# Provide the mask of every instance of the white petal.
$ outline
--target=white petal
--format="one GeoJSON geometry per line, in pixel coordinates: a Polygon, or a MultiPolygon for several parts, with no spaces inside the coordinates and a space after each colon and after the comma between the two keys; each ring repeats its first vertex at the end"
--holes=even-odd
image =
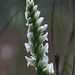
{"type": "Polygon", "coordinates": [[[28,10],[29,5],[27,3],[26,10],[27,12],[28,10]]]}
{"type": "Polygon", "coordinates": [[[38,10],[37,10],[34,16],[35,17],[38,19],[40,15],[40,11],[38,10]]]}
{"type": "Polygon", "coordinates": [[[34,7],[34,2],[35,1],[31,0],[31,2],[33,5],[34,7]]]}
{"type": "Polygon", "coordinates": [[[48,32],[47,31],[45,35],[44,33],[44,35],[40,37],[40,42],[44,42],[45,40],[48,41],[47,34],[48,36],[48,32]]]}
{"type": "Polygon", "coordinates": [[[37,7],[39,6],[36,5],[33,7],[33,11],[36,12],[37,11],[37,7]]]}
{"type": "Polygon", "coordinates": [[[31,0],[31,2],[35,2],[32,0],[31,0]]]}
{"type": "Polygon", "coordinates": [[[27,21],[27,12],[25,12],[25,17],[27,21]]]}
{"type": "Polygon", "coordinates": [[[44,19],[44,17],[40,17],[37,21],[36,24],[40,26],[44,19]]]}
{"type": "Polygon", "coordinates": [[[46,23],[45,25],[40,27],[38,30],[42,30],[40,31],[42,32],[46,30],[48,26],[46,23]]]}
{"type": "Polygon", "coordinates": [[[33,23],[32,23],[30,24],[29,25],[29,26],[33,26],[33,23]]]}
{"type": "Polygon", "coordinates": [[[34,58],[28,58],[26,55],[25,57],[28,63],[27,64],[28,67],[30,63],[31,66],[35,66],[36,64],[36,59],[34,58]]]}
{"type": "Polygon", "coordinates": [[[45,55],[42,60],[39,61],[38,66],[39,68],[43,68],[47,66],[48,64],[48,56],[45,55]]]}
{"type": "MultiPolygon", "coordinates": [[[[46,36],[46,41],[48,41],[48,38],[46,36]]],[[[46,32],[46,35],[48,35],[48,32],[46,32]]]]}
{"type": "Polygon", "coordinates": [[[43,69],[43,71],[48,71],[50,73],[48,74],[54,73],[54,68],[53,63],[49,63],[51,64],[48,64],[46,68],[43,69]]]}
{"type": "Polygon", "coordinates": [[[27,20],[28,25],[32,19],[31,18],[30,16],[27,20]]]}
{"type": "Polygon", "coordinates": [[[28,68],[29,67],[29,63],[27,63],[28,68]]]}
{"type": "Polygon", "coordinates": [[[46,50],[44,51],[48,53],[48,50],[49,46],[47,42],[45,45],[46,49],[45,47],[46,50]]]}
{"type": "Polygon", "coordinates": [[[26,0],[26,4],[30,3],[30,0],[26,0]]]}
{"type": "Polygon", "coordinates": [[[29,25],[28,32],[33,30],[33,23],[32,23],[30,24],[29,25]]]}
{"type": "Polygon", "coordinates": [[[28,32],[27,35],[28,39],[29,38],[33,37],[33,32],[28,32]]]}
{"type": "Polygon", "coordinates": [[[42,49],[41,47],[40,49],[40,53],[43,54],[48,53],[48,46],[49,46],[47,42],[44,47],[43,45],[42,49]]]}
{"type": "Polygon", "coordinates": [[[50,73],[54,73],[54,70],[53,63],[50,63],[49,66],[49,71],[50,73]]]}
{"type": "Polygon", "coordinates": [[[26,23],[26,26],[28,26],[28,23],[26,23]]]}
{"type": "Polygon", "coordinates": [[[44,55],[43,59],[44,61],[44,66],[47,66],[48,64],[48,62],[49,60],[47,55],[44,55]]]}
{"type": "Polygon", "coordinates": [[[30,47],[28,43],[25,43],[25,46],[28,53],[29,51],[29,49],[30,47]]]}
{"type": "Polygon", "coordinates": [[[25,0],[28,1],[30,2],[30,0],[25,0]]]}
{"type": "Polygon", "coordinates": [[[43,28],[43,30],[46,30],[48,26],[48,24],[45,24],[43,28]]]}
{"type": "Polygon", "coordinates": [[[25,15],[26,21],[29,15],[29,11],[27,11],[26,10],[25,15]]]}

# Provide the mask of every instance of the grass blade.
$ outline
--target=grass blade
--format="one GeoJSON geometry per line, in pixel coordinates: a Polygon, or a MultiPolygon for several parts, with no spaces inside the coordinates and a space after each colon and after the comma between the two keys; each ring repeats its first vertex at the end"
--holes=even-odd
{"type": "Polygon", "coordinates": [[[74,71],[75,63],[75,55],[74,53],[74,58],[72,70],[72,75],[74,75],[74,71]]]}

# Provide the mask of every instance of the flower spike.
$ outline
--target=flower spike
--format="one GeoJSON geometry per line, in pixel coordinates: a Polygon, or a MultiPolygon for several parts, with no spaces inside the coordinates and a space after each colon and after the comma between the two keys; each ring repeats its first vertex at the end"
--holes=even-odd
{"type": "Polygon", "coordinates": [[[44,31],[47,29],[48,25],[46,24],[43,26],[41,26],[42,23],[44,19],[44,17],[40,17],[40,13],[42,13],[38,10],[37,9],[38,6],[36,5],[34,5],[34,0],[26,0],[26,8],[25,17],[27,21],[26,26],[28,26],[27,39],[28,37],[28,43],[25,43],[26,50],[28,53],[29,51],[32,56],[31,55],[29,59],[26,55],[25,57],[28,63],[27,62],[27,66],[32,65],[30,66],[34,66],[37,72],[37,75],[51,75],[49,74],[54,73],[54,70],[53,63],[48,64],[49,59],[47,55],[45,54],[49,52],[48,51],[49,46],[47,42],[44,47],[44,44],[43,46],[44,41],[48,41],[47,34],[48,36],[48,32],[47,31],[44,35],[44,31]]]}

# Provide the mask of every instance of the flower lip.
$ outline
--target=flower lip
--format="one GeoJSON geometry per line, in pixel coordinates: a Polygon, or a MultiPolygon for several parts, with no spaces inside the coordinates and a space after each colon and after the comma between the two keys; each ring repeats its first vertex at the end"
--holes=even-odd
{"type": "Polygon", "coordinates": [[[50,73],[54,73],[54,70],[53,63],[50,63],[49,66],[49,71],[50,73]]]}
{"type": "Polygon", "coordinates": [[[29,49],[30,47],[28,43],[24,43],[25,47],[26,47],[26,51],[29,52],[29,49]]]}

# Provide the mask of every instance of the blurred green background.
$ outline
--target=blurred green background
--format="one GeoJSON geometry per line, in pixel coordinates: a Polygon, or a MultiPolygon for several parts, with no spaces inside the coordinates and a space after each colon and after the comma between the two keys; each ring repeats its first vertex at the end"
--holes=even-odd
{"type": "MultiPolygon", "coordinates": [[[[0,0],[0,75],[34,75],[32,74],[36,75],[36,72],[34,68],[30,66],[31,67],[27,67],[27,62],[25,58],[25,56],[30,56],[30,54],[26,52],[26,50],[24,46],[24,43],[28,42],[27,35],[27,28],[25,24],[26,24],[25,14],[26,0],[0,0]]],[[[63,74],[62,75],[71,75],[72,71],[73,62],[75,49],[75,30],[74,19],[75,21],[75,0],[34,0],[36,5],[38,5],[38,10],[42,11],[41,12],[41,16],[43,16],[45,18],[42,24],[43,26],[46,22],[49,25],[47,29],[48,34],[49,33],[48,37],[49,41],[48,42],[50,46],[49,47],[49,54],[48,52],[49,59],[50,61],[48,62],[53,62],[55,65],[54,55],[52,54],[56,53],[55,54],[59,56],[59,70],[58,68],[59,75],[63,72],[63,74]],[[63,68],[63,64],[66,59],[66,61],[64,65],[68,64],[67,66],[63,68]],[[52,32],[53,30],[53,44],[52,41],[52,32]],[[53,26],[53,28],[51,32],[51,30],[51,26],[53,26]],[[54,5],[54,13],[53,10],[53,3],[54,5]],[[53,20],[52,17],[52,13],[53,15],[53,20]],[[64,70],[64,71],[61,70],[65,69],[64,70]],[[67,54],[67,58],[66,56],[67,54]],[[67,59],[68,57],[68,61],[67,59]],[[67,73],[68,70],[68,74],[67,73]],[[54,53],[53,52],[54,50],[54,53]]],[[[53,75],[56,75],[56,69],[56,65],[54,66],[55,72],[55,74],[51,74],[53,75]]]]}

